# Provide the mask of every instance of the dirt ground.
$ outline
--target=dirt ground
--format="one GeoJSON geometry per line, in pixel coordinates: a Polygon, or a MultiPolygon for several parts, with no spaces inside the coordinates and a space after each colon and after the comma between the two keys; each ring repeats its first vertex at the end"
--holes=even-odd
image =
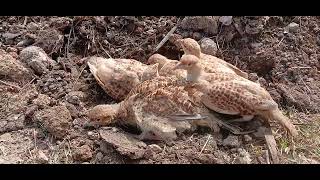
{"type": "MultiPolygon", "coordinates": [[[[109,58],[132,58],[145,63],[156,47],[169,31],[178,23],[178,27],[174,33],[175,36],[194,38],[200,42],[204,38],[211,38],[217,45],[215,55],[249,73],[251,80],[257,81],[265,87],[298,128],[301,136],[293,140],[277,125],[272,123],[272,127],[278,146],[280,157],[280,163],[319,163],[320,157],[320,18],[312,16],[252,17],[233,17],[231,23],[219,21],[219,17],[177,17],[173,16],[149,17],[140,16],[76,17],[9,17],[1,16],[0,22],[0,163],[136,163],[222,163],[263,164],[270,163],[270,157],[263,138],[257,133],[239,136],[234,136],[227,132],[223,132],[220,137],[212,138],[209,130],[201,129],[194,133],[181,135],[178,140],[171,143],[153,142],[143,142],[129,145],[139,149],[135,152],[125,152],[117,146],[117,141],[112,145],[104,141],[99,129],[85,127],[86,118],[85,111],[99,104],[117,103],[103,91],[91,74],[83,58],[94,55],[109,58]]],[[[177,60],[183,53],[169,40],[156,52],[177,60]]],[[[124,131],[117,127],[110,128],[112,132],[116,133],[124,131]]]]}

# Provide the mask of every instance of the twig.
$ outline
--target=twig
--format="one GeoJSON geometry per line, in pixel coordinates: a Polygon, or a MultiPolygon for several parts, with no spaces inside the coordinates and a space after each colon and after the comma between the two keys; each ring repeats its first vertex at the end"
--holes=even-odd
{"type": "Polygon", "coordinates": [[[87,63],[85,63],[84,66],[80,72],[80,73],[75,81],[75,85],[78,81],[78,80],[82,74],[84,70],[87,66],[87,63]]]}
{"type": "Polygon", "coordinates": [[[22,89],[20,87],[6,82],[1,80],[0,79],[0,83],[5,84],[5,85],[13,87],[19,90],[22,89]]]}
{"type": "Polygon", "coordinates": [[[33,78],[33,79],[24,85],[19,91],[20,92],[32,83],[36,78],[33,78]]]}
{"type": "Polygon", "coordinates": [[[279,163],[279,159],[278,154],[277,146],[274,136],[273,137],[272,132],[270,126],[265,132],[265,135],[264,135],[268,149],[270,153],[272,160],[274,164],[278,164],[279,163]]]}
{"type": "Polygon", "coordinates": [[[70,30],[69,33],[67,42],[66,51],[65,57],[68,57],[69,52],[69,48],[71,35],[73,28],[73,23],[72,21],[72,25],[70,30]]]}
{"type": "Polygon", "coordinates": [[[199,154],[201,154],[206,146],[207,146],[207,144],[209,141],[211,137],[211,135],[209,134],[207,139],[199,154]]]}
{"type": "Polygon", "coordinates": [[[105,50],[101,43],[98,41],[98,43],[103,51],[107,54],[109,58],[112,58],[109,53],[105,50]]]}
{"type": "Polygon", "coordinates": [[[177,25],[175,25],[167,34],[163,39],[157,46],[154,51],[155,52],[159,50],[169,39],[170,37],[174,32],[177,28],[177,25]]]}
{"type": "Polygon", "coordinates": [[[23,24],[23,26],[26,26],[28,18],[28,16],[25,16],[23,24]]]}
{"type": "Polygon", "coordinates": [[[304,67],[294,66],[296,67],[291,67],[291,69],[311,69],[313,67],[304,67]]]}
{"type": "Polygon", "coordinates": [[[284,39],[285,37],[284,35],[277,45],[274,46],[277,47],[278,47],[284,39]]]}
{"type": "Polygon", "coordinates": [[[268,150],[265,151],[266,157],[266,163],[269,164],[270,164],[270,159],[268,150]]]}

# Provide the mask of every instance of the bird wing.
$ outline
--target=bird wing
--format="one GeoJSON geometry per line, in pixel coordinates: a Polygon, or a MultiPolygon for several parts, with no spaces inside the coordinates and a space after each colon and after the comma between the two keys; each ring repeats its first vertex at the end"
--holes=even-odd
{"type": "Polygon", "coordinates": [[[217,63],[217,62],[222,65],[223,65],[224,68],[227,68],[231,70],[238,75],[247,79],[248,78],[248,74],[245,72],[241,70],[235,66],[219,58],[206,54],[202,53],[202,59],[203,59],[210,63],[217,63]]]}
{"type": "Polygon", "coordinates": [[[268,110],[273,108],[276,103],[272,99],[263,95],[267,92],[262,88],[253,90],[253,88],[257,88],[257,86],[252,86],[243,84],[236,81],[228,81],[226,82],[222,82],[213,84],[210,86],[207,85],[205,88],[206,91],[202,97],[202,101],[204,105],[210,109],[220,113],[232,115],[254,115],[256,110],[268,110]]]}

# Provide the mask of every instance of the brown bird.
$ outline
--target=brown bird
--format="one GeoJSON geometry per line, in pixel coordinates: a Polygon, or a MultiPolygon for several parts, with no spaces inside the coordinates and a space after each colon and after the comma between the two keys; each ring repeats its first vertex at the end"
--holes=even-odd
{"type": "Polygon", "coordinates": [[[202,93],[201,100],[204,105],[210,109],[219,113],[233,115],[240,115],[243,117],[239,121],[243,120],[247,121],[252,119],[255,115],[259,115],[267,119],[273,119],[277,121],[282,125],[294,136],[298,135],[298,133],[294,126],[287,117],[283,115],[279,109],[277,104],[272,98],[268,92],[258,84],[248,80],[247,81],[234,79],[229,81],[217,82],[211,84],[207,81],[199,78],[202,71],[199,58],[193,55],[183,55],[179,63],[175,69],[183,69],[187,71],[187,81],[192,82],[194,86],[202,93]]]}
{"type": "MultiPolygon", "coordinates": [[[[190,87],[186,90],[185,85],[186,81],[179,79],[175,76],[167,77],[159,76],[157,77],[143,82],[136,86],[122,102],[118,105],[98,105],[88,112],[88,116],[91,120],[93,122],[104,125],[112,123],[117,123],[123,125],[129,125],[138,127],[142,132],[139,137],[140,139],[167,140],[172,140],[177,138],[176,132],[180,133],[189,130],[193,130],[199,126],[203,126],[210,127],[215,132],[219,132],[219,125],[221,125],[221,121],[214,116],[209,109],[205,107],[202,103],[197,102],[197,91],[190,87]],[[174,121],[172,119],[180,119],[197,120],[195,121],[174,121]]],[[[238,130],[231,127],[229,128],[237,134],[238,130]]]]}
{"type": "Polygon", "coordinates": [[[107,94],[116,100],[120,101],[124,99],[131,90],[135,86],[143,81],[147,80],[156,76],[158,76],[158,64],[153,64],[155,65],[148,66],[136,60],[132,59],[113,59],[111,58],[107,59],[100,57],[90,57],[87,63],[91,72],[100,86],[102,87],[107,94]]]}
{"type": "Polygon", "coordinates": [[[194,39],[188,38],[184,38],[186,39],[181,39],[177,40],[177,43],[179,43],[183,50],[186,55],[194,55],[200,59],[200,63],[199,63],[203,70],[204,71],[210,73],[218,73],[216,72],[222,73],[220,72],[232,73],[236,74],[242,77],[247,79],[248,78],[248,74],[247,73],[240,70],[240,69],[233,65],[221,59],[214,56],[202,53],[201,50],[200,45],[194,39]]]}

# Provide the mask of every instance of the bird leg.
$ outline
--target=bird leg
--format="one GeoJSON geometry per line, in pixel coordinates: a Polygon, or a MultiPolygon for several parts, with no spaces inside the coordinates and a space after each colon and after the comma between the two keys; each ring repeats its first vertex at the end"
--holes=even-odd
{"type": "Polygon", "coordinates": [[[242,116],[242,118],[235,118],[237,119],[228,120],[228,122],[232,122],[230,123],[235,122],[247,122],[252,120],[254,116],[255,115],[246,115],[242,116]]]}

